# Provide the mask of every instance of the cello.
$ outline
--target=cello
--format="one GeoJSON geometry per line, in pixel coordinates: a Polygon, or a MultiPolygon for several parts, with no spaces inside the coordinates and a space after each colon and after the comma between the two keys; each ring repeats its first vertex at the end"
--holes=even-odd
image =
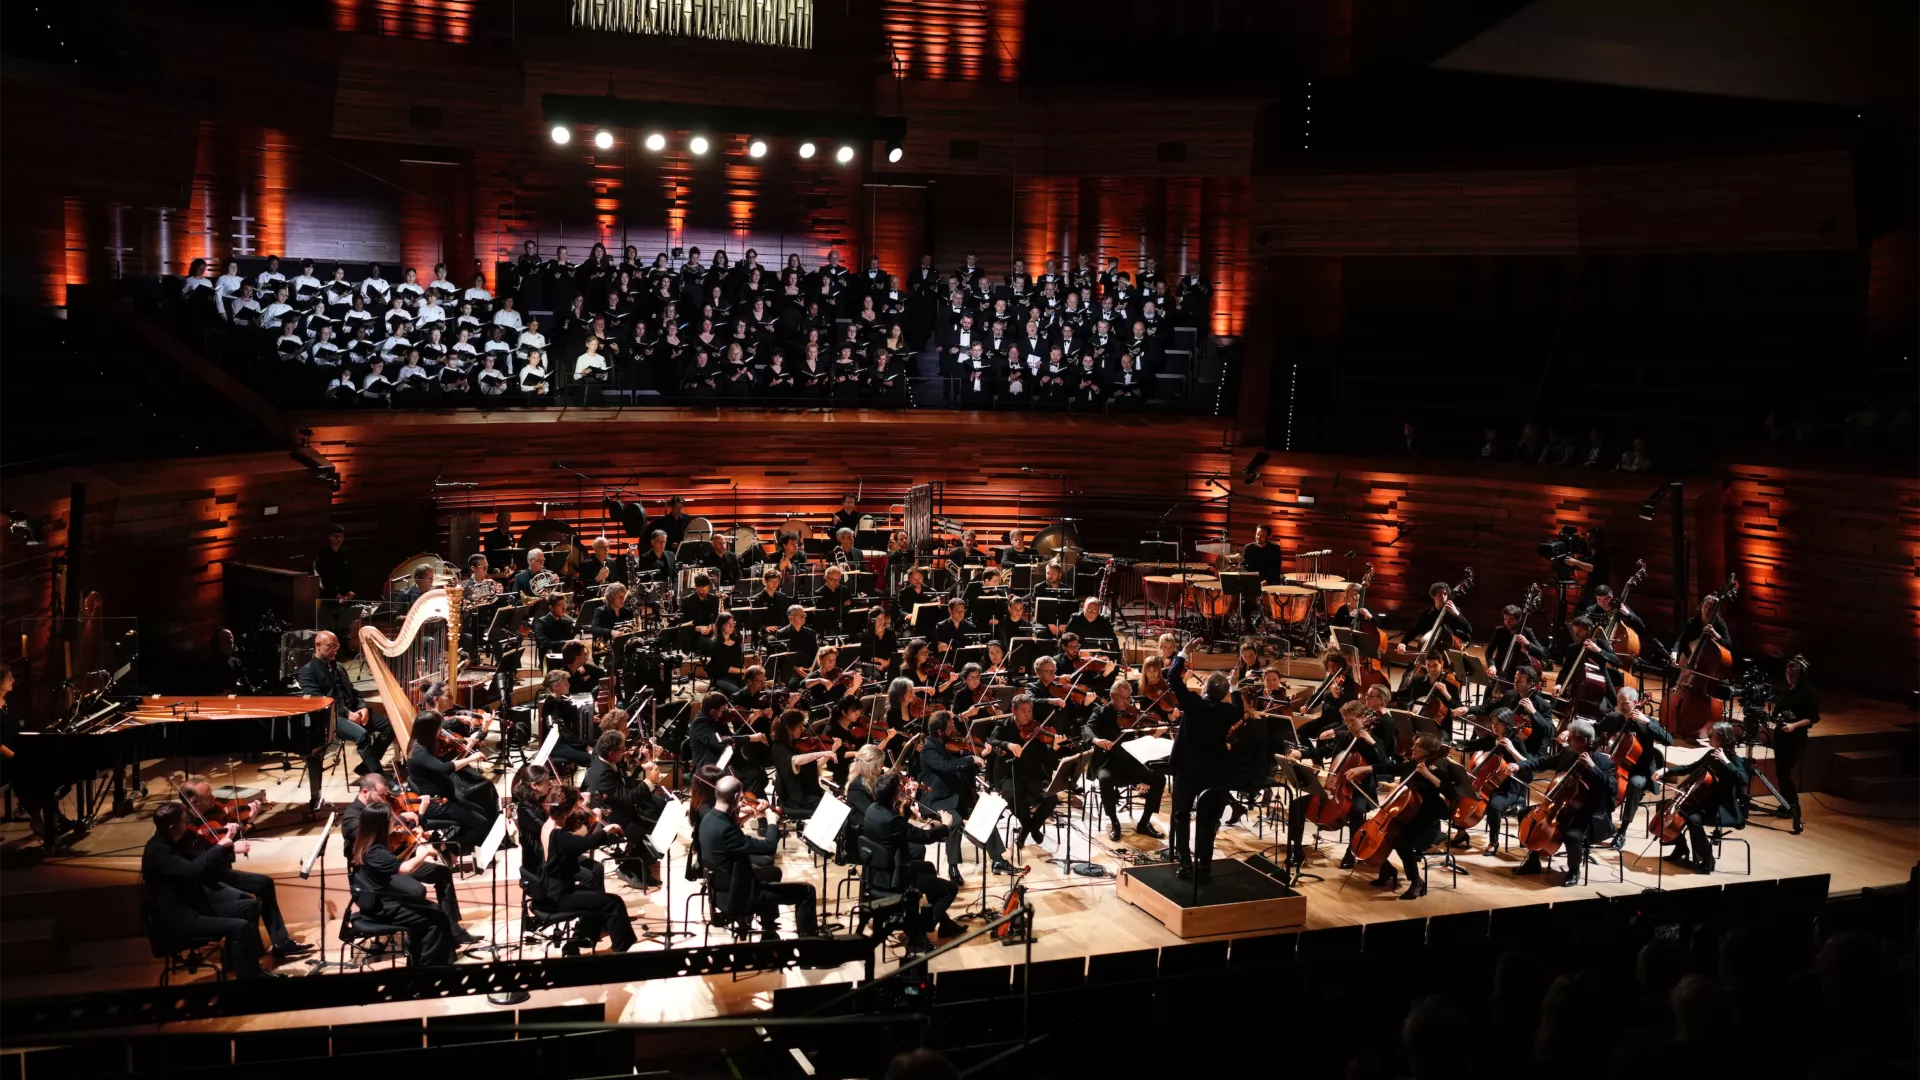
{"type": "Polygon", "coordinates": [[[1346,763],[1359,744],[1361,738],[1355,737],[1327,768],[1327,780],[1323,786],[1324,794],[1317,793],[1309,797],[1306,810],[1308,820],[1323,828],[1336,828],[1344,824],[1350,816],[1356,791],[1351,782],[1346,779],[1346,763]]]}
{"type": "Polygon", "coordinates": [[[1470,767],[1472,794],[1461,797],[1456,803],[1451,820],[1453,828],[1463,830],[1472,829],[1485,819],[1491,797],[1517,771],[1517,766],[1504,755],[1499,746],[1482,752],[1474,758],[1470,767]]]}
{"type": "Polygon", "coordinates": [[[1640,715],[1637,709],[1633,715],[1623,716],[1621,729],[1614,737],[1607,750],[1608,755],[1615,764],[1616,778],[1616,800],[1624,801],[1629,790],[1631,769],[1646,751],[1646,747],[1636,733],[1632,723],[1640,715]]]}
{"type": "MultiPolygon", "coordinates": [[[[1667,712],[1670,723],[1669,730],[1677,737],[1694,738],[1712,723],[1722,718],[1723,706],[1707,692],[1712,685],[1723,683],[1733,668],[1733,659],[1727,647],[1712,635],[1711,622],[1703,620],[1702,632],[1688,655],[1681,658],[1679,673],[1672,684],[1667,712]]],[[[1738,595],[1738,583],[1734,574],[1730,573],[1721,592],[1708,594],[1708,599],[1713,601],[1716,615],[1738,595]]]]}
{"type": "Polygon", "coordinates": [[[1414,776],[1424,774],[1437,789],[1442,786],[1437,776],[1427,769],[1430,760],[1435,763],[1446,760],[1447,750],[1443,745],[1437,757],[1416,762],[1413,769],[1380,801],[1378,809],[1354,834],[1350,846],[1356,862],[1375,867],[1380,866],[1391,852],[1394,838],[1398,832],[1414,819],[1424,802],[1423,797],[1409,785],[1414,776]]]}
{"type": "Polygon", "coordinates": [[[1518,832],[1521,845],[1531,852],[1547,859],[1560,850],[1563,840],[1562,818],[1583,807],[1589,794],[1586,780],[1578,768],[1569,768],[1551,786],[1542,800],[1522,818],[1518,832]]]}
{"type": "Polygon", "coordinates": [[[1686,832],[1688,815],[1702,811],[1712,795],[1716,777],[1711,767],[1704,765],[1684,783],[1672,799],[1663,801],[1662,806],[1656,816],[1656,829],[1662,844],[1676,844],[1686,832]]]}

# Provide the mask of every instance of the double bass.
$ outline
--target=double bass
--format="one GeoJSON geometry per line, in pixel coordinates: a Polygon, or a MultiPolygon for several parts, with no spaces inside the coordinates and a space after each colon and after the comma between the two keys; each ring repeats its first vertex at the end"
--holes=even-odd
{"type": "Polygon", "coordinates": [[[1523,599],[1520,622],[1502,656],[1497,659],[1500,677],[1494,681],[1497,686],[1512,686],[1514,681],[1512,674],[1515,652],[1525,640],[1524,633],[1529,618],[1542,604],[1542,591],[1537,583],[1530,583],[1523,599]]]}
{"type": "MultiPolygon", "coordinates": [[[[1711,636],[1711,625],[1706,623],[1688,655],[1680,658],[1680,668],[1668,697],[1669,730],[1677,737],[1694,737],[1712,723],[1722,718],[1723,706],[1708,693],[1711,686],[1724,683],[1733,670],[1733,659],[1726,645],[1711,636]]],[[[1710,595],[1716,599],[1716,613],[1724,610],[1738,594],[1738,581],[1730,572],[1726,584],[1720,592],[1710,595]]]]}
{"type": "Polygon", "coordinates": [[[1636,569],[1615,595],[1612,612],[1599,630],[1598,637],[1609,644],[1616,654],[1638,657],[1641,653],[1641,644],[1637,632],[1623,621],[1622,616],[1627,598],[1633,588],[1643,580],[1648,570],[1644,559],[1636,560],[1636,569]]]}
{"type": "Polygon", "coordinates": [[[1427,656],[1438,648],[1444,650],[1452,645],[1443,643],[1443,638],[1450,642],[1452,636],[1445,628],[1444,615],[1450,611],[1458,615],[1456,599],[1470,590],[1475,581],[1473,568],[1465,567],[1463,579],[1450,587],[1447,601],[1429,629],[1420,641],[1417,649],[1407,653],[1407,660],[1411,666],[1410,670],[1417,669],[1427,656]]]}

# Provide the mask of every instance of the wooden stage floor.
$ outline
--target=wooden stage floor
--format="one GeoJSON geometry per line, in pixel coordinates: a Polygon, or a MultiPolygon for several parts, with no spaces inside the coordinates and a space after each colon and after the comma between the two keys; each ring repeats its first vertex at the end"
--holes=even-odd
{"type": "MultiPolygon", "coordinates": [[[[149,763],[150,793],[137,814],[108,821],[58,857],[29,867],[11,858],[0,877],[9,952],[19,938],[53,931],[69,940],[51,970],[9,973],[0,993],[13,998],[157,984],[158,968],[138,934],[135,910],[140,850],[150,832],[150,810],[170,794],[162,764],[149,763]]],[[[1343,874],[1335,864],[1342,849],[1331,837],[1306,867],[1327,880],[1305,883],[1308,929],[1632,893],[1655,884],[1658,850],[1634,829],[1623,857],[1625,882],[1617,881],[1611,850],[1592,872],[1593,885],[1557,888],[1558,874],[1515,878],[1516,858],[1483,854],[1484,829],[1458,861],[1467,872],[1453,888],[1444,872],[1433,874],[1429,896],[1409,903],[1368,886],[1369,873],[1343,874]]],[[[1806,799],[1806,832],[1794,837],[1786,820],[1758,816],[1739,836],[1752,844],[1752,875],[1758,879],[1827,873],[1835,893],[1905,881],[1920,854],[1920,825],[1894,807],[1850,807],[1821,795],[1806,799]]],[[[1116,896],[1115,879],[1068,876],[1031,844],[1020,859],[1034,867],[1026,882],[1038,914],[1033,959],[1048,960],[1180,944],[1181,939],[1116,896]]],[[[764,1011],[776,987],[844,981],[861,975],[856,964],[844,969],[766,973],[747,978],[693,977],[540,992],[529,1005],[603,1004],[609,1020],[652,1023],[764,1011]]],[[[298,773],[260,773],[241,765],[238,779],[261,786],[288,809],[266,816],[245,868],[275,877],[281,906],[297,938],[338,950],[333,937],[346,884],[337,840],[329,852],[326,917],[320,913],[319,875],[301,881],[297,866],[324,821],[308,822],[300,811],[305,779],[298,773]]],[[[1835,702],[1831,717],[1836,733],[1910,725],[1912,714],[1892,706],[1835,702]]],[[[355,1022],[489,1010],[484,997],[364,1007],[351,1013],[355,1022]]],[[[284,1013],[183,1024],[183,1029],[252,1030],[339,1022],[340,1014],[284,1013]]],[[[1119,846],[1095,829],[1092,861],[1114,872],[1132,857],[1157,853],[1165,842],[1134,835],[1130,823],[1119,846]]],[[[1023,959],[1023,951],[979,940],[938,958],[934,970],[1002,965],[1023,959]]],[[[1259,831],[1245,823],[1221,830],[1217,848],[1222,858],[1259,854],[1275,841],[1272,822],[1259,831]]],[[[517,851],[509,849],[500,871],[501,941],[512,941],[517,930],[517,851]]],[[[459,886],[468,928],[487,937],[489,877],[475,877],[459,886]]],[[[624,896],[636,918],[656,926],[664,916],[662,892],[640,895],[609,876],[609,887],[624,896]]],[[[815,880],[813,865],[792,840],[781,858],[789,880],[815,880]]],[[[1669,890],[1749,879],[1725,872],[1706,877],[1676,871],[1663,879],[1669,890]]],[[[969,852],[966,883],[952,910],[981,906],[981,878],[969,852]]],[[[0,852],[16,855],[27,840],[23,823],[0,826],[0,852]]],[[[1087,860],[1087,816],[1076,810],[1073,857],[1087,860]]],[[[338,806],[347,800],[344,774],[334,769],[325,794],[338,806]]],[[[673,906],[679,918],[687,897],[676,852],[673,906]]],[[[986,883],[996,909],[1009,879],[993,876],[986,883]]],[[[1740,870],[1742,854],[1734,847],[1721,866],[1740,870]]],[[[1684,763],[1700,751],[1676,748],[1673,758],[1684,763]]],[[[307,975],[304,962],[284,967],[288,975],[307,975]]],[[[831,882],[838,887],[845,870],[835,867],[831,882]]]]}

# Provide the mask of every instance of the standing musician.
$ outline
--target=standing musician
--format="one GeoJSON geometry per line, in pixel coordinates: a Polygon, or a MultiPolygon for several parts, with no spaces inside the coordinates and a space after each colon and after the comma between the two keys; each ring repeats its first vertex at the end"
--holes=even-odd
{"type": "Polygon", "coordinates": [[[1436,649],[1449,647],[1447,634],[1460,642],[1470,640],[1472,633],[1472,625],[1459,611],[1451,599],[1451,587],[1444,582],[1435,582],[1429,587],[1428,594],[1432,602],[1430,607],[1424,611],[1420,615],[1402,636],[1403,645],[1417,643],[1424,639],[1438,621],[1443,625],[1443,632],[1436,640],[1436,649]]]}
{"type": "Polygon", "coordinates": [[[1047,790],[1059,760],[1051,738],[1058,730],[1045,727],[1035,716],[1035,696],[1024,692],[1012,699],[1012,714],[1001,722],[987,739],[990,749],[1010,755],[1012,759],[1001,778],[1000,788],[1019,826],[1013,845],[1015,851],[1030,839],[1037,843],[1044,843],[1045,828],[1058,804],[1058,796],[1047,790]]]}
{"type": "Polygon", "coordinates": [[[678,495],[668,498],[668,511],[658,519],[659,527],[655,534],[664,536],[666,543],[676,551],[684,538],[686,529],[690,519],[685,512],[685,499],[678,495]]]}
{"type": "Polygon", "coordinates": [[[869,626],[860,638],[860,654],[865,657],[882,679],[891,674],[899,651],[899,639],[892,627],[892,617],[883,606],[877,605],[870,609],[869,626]]]}
{"type": "Polygon", "coordinates": [[[710,538],[710,547],[696,555],[697,564],[709,569],[721,587],[737,586],[743,579],[744,575],[739,556],[727,547],[728,533],[716,530],[710,538]]]}
{"type": "MultiPolygon", "coordinates": [[[[1731,651],[1734,647],[1730,632],[1720,612],[1722,604],[1719,595],[1710,593],[1702,599],[1698,613],[1690,618],[1681,631],[1670,656],[1671,665],[1677,667],[1695,654],[1701,645],[1703,637],[1715,642],[1731,651]]],[[[1704,688],[1709,697],[1723,700],[1727,697],[1726,683],[1711,681],[1704,688]]]]}
{"type": "Polygon", "coordinates": [[[235,853],[237,826],[224,829],[192,855],[187,850],[188,821],[185,806],[170,802],[155,809],[154,830],[142,853],[140,875],[143,909],[152,929],[172,937],[218,937],[224,940],[224,964],[236,980],[262,978],[258,900],[220,881],[232,864],[235,853]]]}
{"type": "Polygon", "coordinates": [[[647,839],[668,799],[655,762],[646,759],[637,778],[630,778],[623,763],[631,752],[624,735],[614,730],[601,734],[595,746],[595,760],[587,771],[582,792],[590,808],[631,835],[627,839],[627,854],[617,862],[617,871],[625,882],[637,888],[659,887],[659,857],[647,839]]]}
{"type": "Polygon", "coordinates": [[[959,883],[939,877],[933,865],[925,859],[926,845],[942,841],[958,831],[952,811],[938,810],[939,824],[920,825],[909,820],[915,793],[915,781],[888,771],[875,780],[870,804],[866,807],[861,824],[861,836],[885,853],[886,865],[874,869],[881,876],[872,884],[897,894],[915,886],[926,903],[908,915],[907,934],[909,954],[929,949],[927,923],[936,919],[935,932],[942,938],[956,937],[964,930],[946,914],[958,891],[959,883]]]}
{"type": "Polygon", "coordinates": [[[812,667],[820,647],[817,634],[807,626],[807,609],[795,602],[786,609],[787,624],[772,634],[772,647],[774,651],[790,653],[789,663],[794,673],[788,678],[790,683],[797,685],[800,670],[812,667]]]}
{"type": "Polygon", "coordinates": [[[1794,772],[1806,749],[1810,728],[1820,720],[1817,689],[1806,678],[1811,665],[1804,656],[1796,654],[1788,662],[1785,669],[1786,688],[1767,703],[1766,710],[1775,759],[1775,780],[1784,805],[1778,813],[1793,818],[1793,833],[1803,832],[1801,805],[1794,772]]]}
{"type": "Polygon", "coordinates": [[[758,609],[756,624],[751,628],[764,634],[769,628],[780,626],[786,618],[786,614],[795,602],[793,595],[783,590],[781,572],[776,568],[769,566],[761,572],[762,591],[753,595],[750,606],[758,609]]]}
{"type": "Polygon", "coordinates": [[[862,515],[857,508],[857,501],[854,493],[843,494],[840,508],[834,512],[828,524],[828,529],[837,536],[841,531],[852,532],[858,529],[862,515]]]}
{"type": "Polygon", "coordinates": [[[1712,776],[1704,802],[1685,808],[1685,830],[1665,859],[1697,873],[1710,874],[1714,868],[1714,851],[1707,829],[1709,821],[1716,830],[1744,827],[1746,821],[1745,802],[1750,776],[1747,765],[1738,753],[1738,730],[1731,722],[1717,721],[1708,728],[1708,750],[1690,765],[1668,767],[1661,772],[1664,777],[1692,780],[1707,772],[1712,776]]]}
{"type": "Polygon", "coordinates": [[[383,802],[370,802],[362,808],[350,855],[350,889],[356,906],[368,919],[405,928],[410,966],[447,966],[453,962],[454,925],[444,910],[427,899],[425,886],[411,875],[437,857],[429,845],[419,844],[403,861],[388,846],[393,824],[388,806],[383,802]]]}
{"type": "Polygon", "coordinates": [[[702,817],[697,837],[703,865],[711,878],[715,908],[744,933],[755,915],[759,918],[762,940],[777,940],[776,925],[779,906],[793,905],[798,935],[809,938],[817,933],[815,890],[809,883],[763,883],[754,871],[753,855],[773,856],[777,851],[778,839],[767,837],[767,825],[777,821],[776,811],[769,808],[759,822],[759,837],[749,839],[736,822],[742,789],[739,779],[726,775],[715,784],[713,811],[702,817]]]}
{"type": "Polygon", "coordinates": [[[562,784],[554,789],[540,833],[540,850],[545,853],[535,885],[545,909],[582,915],[575,934],[562,949],[562,956],[572,956],[604,931],[614,952],[626,952],[638,940],[622,897],[606,892],[597,875],[591,852],[624,838],[621,826],[603,823],[585,804],[579,790],[562,784]]]}
{"type": "MultiPolygon", "coordinates": [[[[1400,899],[1415,900],[1427,895],[1427,886],[1421,872],[1420,856],[1437,842],[1449,817],[1463,778],[1458,765],[1450,760],[1448,748],[1437,734],[1425,732],[1416,735],[1407,759],[1390,766],[1389,773],[1405,777],[1406,788],[1420,799],[1411,819],[1404,821],[1391,835],[1392,850],[1410,883],[1400,899]]],[[[1388,890],[1398,887],[1398,877],[1390,861],[1383,860],[1380,874],[1373,885],[1388,890]]]]}
{"type": "MultiPolygon", "coordinates": [[[[971,815],[978,800],[977,782],[987,762],[968,744],[966,723],[950,711],[940,710],[929,716],[926,739],[921,748],[918,769],[919,785],[918,798],[922,806],[933,812],[951,812],[957,821],[963,822],[971,815]]],[[[996,825],[989,833],[985,846],[994,874],[1022,873],[1005,860],[1005,845],[996,825]]],[[[946,835],[948,875],[957,883],[961,880],[963,830],[955,827],[946,835]]]]}
{"type": "MultiPolygon", "coordinates": [[[[1242,716],[1228,731],[1229,774],[1228,825],[1236,824],[1265,794],[1272,783],[1274,753],[1270,745],[1268,719],[1262,712],[1260,701],[1269,684],[1281,685],[1278,670],[1269,668],[1262,672],[1255,685],[1241,687],[1236,694],[1242,709],[1242,716]],[[1245,793],[1249,796],[1244,805],[1237,793],[1245,793]]],[[[1286,695],[1283,688],[1279,695],[1283,701],[1286,695]]]]}
{"type": "Polygon", "coordinates": [[[461,772],[486,761],[487,751],[478,748],[462,756],[454,738],[442,736],[443,716],[428,708],[417,715],[412,732],[413,742],[407,758],[407,775],[416,792],[434,797],[424,816],[429,822],[441,825],[451,838],[470,848],[477,847],[488,834],[499,808],[490,784],[477,774],[461,772]]]}
{"type": "MultiPolygon", "coordinates": [[[[1514,772],[1488,795],[1485,819],[1487,830],[1486,855],[1498,854],[1501,820],[1522,813],[1527,809],[1533,772],[1522,764],[1537,751],[1529,749],[1518,740],[1519,727],[1513,710],[1502,707],[1487,715],[1485,733],[1465,742],[1462,747],[1465,752],[1490,753],[1515,764],[1514,772]]],[[[1462,848],[1470,846],[1471,838],[1467,829],[1456,829],[1450,840],[1450,846],[1462,848]]],[[[1534,735],[1551,728],[1540,724],[1534,728],[1534,735]]]]}
{"type": "Polygon", "coordinates": [[[1111,622],[1103,614],[1101,600],[1089,596],[1083,603],[1079,612],[1069,618],[1064,632],[1076,634],[1083,641],[1097,648],[1118,648],[1118,637],[1111,622]]]}
{"type": "MultiPolygon", "coordinates": [[[[1364,822],[1368,812],[1378,803],[1377,780],[1393,764],[1393,739],[1381,737],[1371,729],[1368,710],[1359,701],[1349,701],[1339,708],[1338,714],[1346,729],[1346,738],[1322,739],[1288,751],[1285,756],[1291,760],[1336,761],[1340,770],[1340,777],[1329,776],[1325,782],[1330,786],[1336,778],[1354,790],[1352,804],[1344,823],[1350,837],[1364,822]]],[[[1306,853],[1303,840],[1311,799],[1297,796],[1289,806],[1287,867],[1290,878],[1304,865],[1306,853]]],[[[1352,869],[1356,862],[1350,846],[1339,864],[1342,870],[1352,869]]]]}
{"type": "Polygon", "coordinates": [[[1615,707],[1604,712],[1597,726],[1597,731],[1602,741],[1608,743],[1624,728],[1630,728],[1641,749],[1638,759],[1628,766],[1627,788],[1621,803],[1621,815],[1611,843],[1616,850],[1624,848],[1627,830],[1638,810],[1655,772],[1664,767],[1665,748],[1673,743],[1672,735],[1650,716],[1640,710],[1640,693],[1635,687],[1623,686],[1615,693],[1615,707]]]}
{"type": "Polygon", "coordinates": [[[1172,690],[1183,717],[1170,759],[1174,775],[1173,802],[1170,821],[1172,854],[1179,865],[1175,877],[1204,883],[1210,880],[1214,841],[1226,802],[1231,778],[1231,763],[1226,734],[1244,714],[1239,702],[1230,700],[1231,683],[1226,675],[1215,671],[1206,681],[1204,696],[1195,693],[1176,680],[1172,690]],[[1192,821],[1193,837],[1189,846],[1188,829],[1192,821]]]}
{"type": "MultiPolygon", "coordinates": [[[[279,961],[310,953],[314,947],[296,941],[290,934],[279,909],[274,879],[267,875],[238,870],[229,858],[227,867],[216,876],[218,883],[238,890],[258,900],[258,916],[268,935],[273,956],[279,961]]],[[[224,807],[214,798],[212,785],[203,777],[176,773],[174,782],[179,797],[186,807],[192,837],[184,841],[189,850],[201,844],[213,843],[206,834],[193,831],[192,826],[202,824],[211,825],[224,816],[224,807]]],[[[244,839],[236,839],[231,849],[234,854],[246,854],[251,843],[244,839]]],[[[245,808],[245,814],[258,814],[259,803],[255,802],[245,808]]]]}
{"type": "Polygon", "coordinates": [[[1283,554],[1279,546],[1273,542],[1271,526],[1262,524],[1254,526],[1252,542],[1242,548],[1242,566],[1245,571],[1258,573],[1262,585],[1284,584],[1283,554]]]}
{"type": "Polygon", "coordinates": [[[820,633],[829,636],[841,636],[848,632],[845,622],[853,601],[853,590],[846,582],[845,572],[841,565],[835,564],[827,567],[824,572],[822,585],[816,592],[813,603],[820,633]]]}
{"type": "MultiPolygon", "coordinates": [[[[342,813],[339,824],[344,851],[350,862],[353,847],[368,806],[378,804],[388,809],[390,829],[397,820],[413,827],[421,826],[418,815],[410,811],[396,812],[390,796],[390,788],[386,777],[379,773],[369,773],[359,778],[354,799],[342,813]]],[[[446,914],[456,945],[475,944],[484,939],[465,930],[461,925],[461,916],[453,871],[436,856],[415,865],[408,873],[416,882],[433,887],[437,906],[446,914]]],[[[429,845],[419,845],[430,851],[429,845]]]]}
{"type": "Polygon", "coordinates": [[[776,719],[771,740],[770,754],[775,774],[775,795],[784,815],[796,819],[809,818],[821,800],[820,770],[839,757],[839,752],[822,742],[814,749],[808,742],[806,712],[790,708],[776,719]]]}
{"type": "Polygon", "coordinates": [[[1519,605],[1507,604],[1501,611],[1502,625],[1492,632],[1485,651],[1486,665],[1489,679],[1510,679],[1513,673],[1504,667],[1508,662],[1508,651],[1512,650],[1511,667],[1522,667],[1546,662],[1549,653],[1533,627],[1522,625],[1523,610],[1519,605]],[[1519,645],[1513,644],[1517,636],[1519,645]]]}
{"type": "Polygon", "coordinates": [[[671,588],[677,577],[678,563],[675,553],[669,546],[670,539],[668,531],[663,528],[652,530],[649,539],[649,548],[637,557],[634,564],[636,574],[657,574],[664,586],[671,588]]]}
{"type": "Polygon", "coordinates": [[[545,599],[546,612],[532,620],[531,629],[537,649],[543,656],[560,652],[563,647],[579,635],[574,620],[568,615],[569,597],[565,592],[555,592],[545,599]]]}
{"type": "Polygon", "coordinates": [[[540,703],[541,730],[540,738],[544,739],[548,730],[557,727],[559,731],[558,739],[550,755],[550,759],[566,766],[568,771],[585,767],[592,762],[584,730],[589,718],[582,716],[578,707],[570,698],[570,675],[563,668],[547,672],[545,679],[545,694],[540,703]]]}
{"type": "MultiPolygon", "coordinates": [[[[1565,887],[1577,886],[1591,843],[1608,840],[1612,824],[1615,776],[1612,760],[1597,746],[1595,728],[1589,720],[1576,719],[1566,727],[1566,748],[1550,748],[1544,753],[1529,757],[1520,763],[1529,773],[1547,768],[1562,773],[1577,771],[1586,794],[1577,806],[1570,802],[1563,810],[1559,825],[1568,860],[1568,870],[1559,884],[1565,887]]],[[[1542,873],[1542,862],[1538,852],[1529,852],[1526,861],[1513,872],[1518,876],[1542,873]]]]}
{"type": "MultiPolygon", "coordinates": [[[[330,631],[319,631],[314,638],[314,654],[298,671],[297,678],[302,695],[332,698],[333,733],[335,738],[356,743],[361,759],[355,770],[358,775],[380,771],[383,758],[395,735],[386,716],[372,717],[349,679],[337,662],[340,646],[339,638],[330,631]]],[[[323,745],[306,760],[311,795],[309,810],[317,810],[322,804],[320,789],[325,753],[323,745]]]]}
{"type": "Polygon", "coordinates": [[[1134,704],[1131,687],[1125,679],[1119,679],[1112,682],[1109,700],[1095,709],[1084,724],[1083,732],[1094,748],[1091,765],[1096,777],[1103,807],[1109,820],[1109,840],[1118,843],[1122,835],[1118,812],[1120,787],[1147,786],[1135,827],[1138,834],[1154,838],[1162,836],[1150,819],[1161,810],[1166,779],[1160,771],[1147,768],[1137,757],[1118,746],[1123,734],[1162,734],[1167,728],[1150,726],[1150,718],[1134,704]]]}
{"type": "Polygon", "coordinates": [[[936,625],[931,634],[931,642],[936,652],[950,663],[957,654],[958,650],[966,646],[971,638],[979,633],[978,628],[966,618],[966,602],[956,597],[948,602],[948,619],[936,625]]]}

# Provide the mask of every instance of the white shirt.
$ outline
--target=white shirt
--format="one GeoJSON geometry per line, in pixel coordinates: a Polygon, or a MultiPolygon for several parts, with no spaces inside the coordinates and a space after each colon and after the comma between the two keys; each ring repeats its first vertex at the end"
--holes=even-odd
{"type": "Polygon", "coordinates": [[[282,282],[286,280],[284,275],[277,271],[262,271],[255,279],[256,289],[263,292],[269,291],[272,283],[282,282]]]}
{"type": "Polygon", "coordinates": [[[446,316],[444,308],[429,299],[426,303],[422,304],[417,313],[416,325],[423,327],[433,323],[445,322],[446,316]]]}
{"type": "Polygon", "coordinates": [[[462,295],[462,299],[490,302],[493,298],[493,294],[484,287],[475,286],[467,289],[462,295]]]}
{"type": "Polygon", "coordinates": [[[398,374],[398,380],[404,381],[410,378],[418,378],[425,379],[427,374],[424,368],[416,364],[407,364],[401,368],[398,374]]]}
{"type": "Polygon", "coordinates": [[[523,390],[545,393],[546,391],[538,385],[549,379],[549,371],[543,366],[531,365],[521,371],[520,382],[523,390]]]}
{"type": "Polygon", "coordinates": [[[416,298],[425,295],[425,289],[417,283],[409,283],[404,281],[395,286],[395,294],[405,298],[416,298]]]}
{"type": "Polygon", "coordinates": [[[357,390],[350,372],[344,370],[330,382],[328,387],[329,393],[337,393],[344,392],[350,394],[357,390]]]}
{"type": "Polygon", "coordinates": [[[478,360],[479,353],[471,342],[456,342],[450,348],[451,352],[471,360],[478,360]]]}
{"type": "Polygon", "coordinates": [[[294,294],[299,295],[301,290],[305,289],[311,292],[318,292],[322,284],[317,278],[303,273],[292,279],[291,284],[294,294]]]}
{"type": "Polygon", "coordinates": [[[305,351],[305,340],[296,334],[282,334],[276,340],[276,350],[283,358],[298,359],[305,351]]]}
{"type": "Polygon", "coordinates": [[[291,305],[276,300],[265,309],[262,314],[262,321],[271,324],[276,324],[281,317],[293,311],[291,305]]]}
{"type": "Polygon", "coordinates": [[[373,277],[369,277],[361,283],[359,289],[360,293],[370,301],[378,300],[383,302],[390,291],[390,287],[385,279],[373,277]]]}
{"type": "Polygon", "coordinates": [[[373,316],[372,312],[363,310],[350,310],[342,314],[341,318],[344,325],[348,325],[350,330],[352,324],[365,323],[371,323],[373,316]]]}
{"type": "Polygon", "coordinates": [[[223,298],[237,294],[243,282],[242,278],[236,274],[223,274],[214,283],[217,298],[223,298]]]}
{"type": "Polygon", "coordinates": [[[574,377],[578,379],[593,371],[606,372],[608,368],[605,355],[597,352],[584,352],[575,360],[574,371],[574,377]]]}
{"type": "Polygon", "coordinates": [[[517,348],[523,354],[533,349],[539,349],[544,350],[549,342],[545,335],[537,331],[523,331],[519,336],[517,348]]]}
{"type": "Polygon", "coordinates": [[[308,345],[308,354],[310,362],[325,366],[337,366],[339,362],[340,347],[331,340],[321,341],[317,340],[308,345]]]}
{"type": "Polygon", "coordinates": [[[379,348],[382,356],[391,359],[404,354],[405,350],[411,347],[411,340],[396,335],[380,341],[379,348]]]}
{"type": "Polygon", "coordinates": [[[324,290],[330,302],[344,305],[350,302],[351,298],[355,291],[354,285],[344,280],[334,280],[327,283],[324,290]]]}
{"type": "Polygon", "coordinates": [[[214,283],[204,277],[188,277],[182,283],[182,297],[191,297],[196,290],[203,288],[214,288],[214,283]]]}
{"type": "Polygon", "coordinates": [[[376,391],[391,386],[391,381],[382,373],[369,373],[363,388],[363,395],[369,397],[375,397],[382,396],[376,391]]]}
{"type": "Polygon", "coordinates": [[[230,310],[230,318],[238,320],[241,312],[246,311],[252,311],[256,323],[261,309],[257,301],[251,298],[235,298],[229,306],[230,310]]]}
{"type": "Polygon", "coordinates": [[[520,312],[509,309],[503,309],[494,313],[492,322],[496,325],[505,326],[517,331],[521,330],[524,324],[520,312]]]}

